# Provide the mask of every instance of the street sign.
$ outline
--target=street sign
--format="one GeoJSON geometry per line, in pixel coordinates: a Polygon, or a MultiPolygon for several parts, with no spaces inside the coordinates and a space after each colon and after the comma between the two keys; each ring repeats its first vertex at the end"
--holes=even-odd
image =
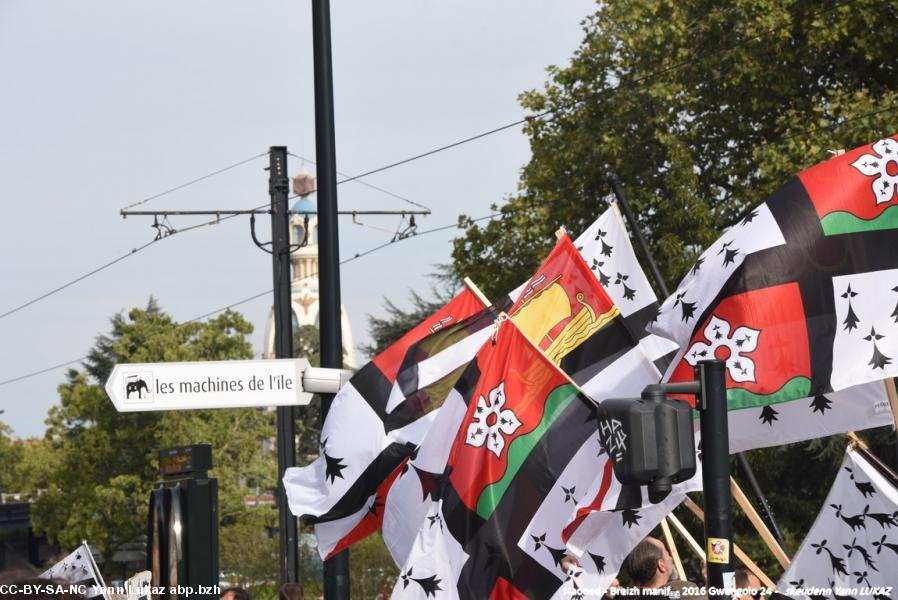
{"type": "Polygon", "coordinates": [[[130,412],[195,409],[307,405],[314,394],[303,389],[303,373],[309,366],[308,360],[301,359],[281,359],[117,364],[105,385],[106,392],[119,412],[130,412]]]}

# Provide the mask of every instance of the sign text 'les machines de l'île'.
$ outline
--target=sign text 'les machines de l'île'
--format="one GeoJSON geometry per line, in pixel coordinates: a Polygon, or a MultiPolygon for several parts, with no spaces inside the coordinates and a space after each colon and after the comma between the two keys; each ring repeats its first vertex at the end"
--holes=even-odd
{"type": "Polygon", "coordinates": [[[306,359],[269,359],[261,360],[117,364],[104,387],[118,411],[125,412],[266,406],[308,405],[313,393],[304,389],[304,377],[323,369],[311,369],[306,359]]]}

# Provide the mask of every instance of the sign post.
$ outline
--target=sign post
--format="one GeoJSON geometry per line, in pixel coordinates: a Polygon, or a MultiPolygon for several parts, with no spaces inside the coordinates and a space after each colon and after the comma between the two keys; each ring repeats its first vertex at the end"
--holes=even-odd
{"type": "Polygon", "coordinates": [[[224,361],[117,364],[105,385],[106,391],[118,411],[122,412],[307,405],[311,400],[314,391],[306,391],[302,379],[318,369],[309,369],[308,360],[299,359],[238,360],[224,361]]]}

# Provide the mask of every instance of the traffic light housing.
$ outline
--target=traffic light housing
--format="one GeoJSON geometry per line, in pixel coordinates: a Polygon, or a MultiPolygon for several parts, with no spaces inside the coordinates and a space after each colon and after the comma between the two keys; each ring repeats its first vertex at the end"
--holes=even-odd
{"type": "Polygon", "coordinates": [[[657,504],[671,492],[672,485],[691,478],[696,473],[696,460],[692,408],[688,403],[666,397],[664,385],[652,385],[645,388],[640,398],[603,400],[596,408],[600,441],[611,459],[616,478],[623,484],[647,486],[650,501],[657,504]]]}

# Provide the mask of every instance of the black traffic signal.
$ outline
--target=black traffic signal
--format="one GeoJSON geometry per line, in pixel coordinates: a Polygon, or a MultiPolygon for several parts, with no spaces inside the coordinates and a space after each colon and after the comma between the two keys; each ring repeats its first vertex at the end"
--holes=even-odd
{"type": "Polygon", "coordinates": [[[691,478],[696,473],[696,463],[692,407],[685,402],[669,398],[665,395],[663,386],[654,385],[646,387],[639,399],[608,399],[601,402],[596,408],[600,441],[611,459],[616,478],[624,485],[647,485],[650,502],[657,503],[666,497],[674,484],[691,478]]]}

